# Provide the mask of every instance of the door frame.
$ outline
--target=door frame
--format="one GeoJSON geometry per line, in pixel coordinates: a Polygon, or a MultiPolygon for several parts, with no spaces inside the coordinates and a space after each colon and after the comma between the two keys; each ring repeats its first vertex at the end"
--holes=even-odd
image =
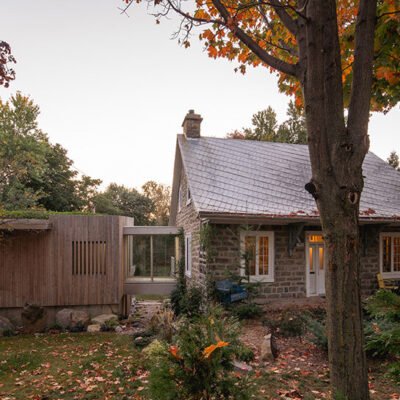
{"type": "MultiPolygon", "coordinates": [[[[318,280],[316,277],[317,283],[316,282],[317,288],[317,293],[313,294],[310,294],[309,286],[310,284],[309,263],[309,244],[310,246],[309,239],[309,235],[320,235],[324,236],[322,231],[305,231],[305,262],[306,284],[306,297],[313,297],[322,295],[318,292],[318,280]]],[[[325,253],[325,243],[323,243],[324,247],[324,257],[326,256],[325,253]]],[[[324,266],[324,275],[325,273],[325,264],[324,266]]],[[[324,259],[324,264],[325,262],[325,257],[324,259]]]]}

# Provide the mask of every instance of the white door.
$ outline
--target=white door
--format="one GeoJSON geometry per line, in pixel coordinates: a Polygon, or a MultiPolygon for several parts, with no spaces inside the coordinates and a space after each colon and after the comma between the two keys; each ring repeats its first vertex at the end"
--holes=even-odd
{"type": "Polygon", "coordinates": [[[306,251],[307,249],[306,257],[308,280],[308,288],[307,292],[308,296],[318,295],[325,294],[325,250],[322,235],[318,234],[309,234],[308,237],[306,251]]]}

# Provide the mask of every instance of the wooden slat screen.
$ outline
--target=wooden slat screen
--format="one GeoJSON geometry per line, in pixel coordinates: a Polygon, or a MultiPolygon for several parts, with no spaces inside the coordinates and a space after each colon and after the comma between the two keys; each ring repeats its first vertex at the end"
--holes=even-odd
{"type": "Polygon", "coordinates": [[[106,275],[107,241],[72,241],[72,275],[106,275]]]}

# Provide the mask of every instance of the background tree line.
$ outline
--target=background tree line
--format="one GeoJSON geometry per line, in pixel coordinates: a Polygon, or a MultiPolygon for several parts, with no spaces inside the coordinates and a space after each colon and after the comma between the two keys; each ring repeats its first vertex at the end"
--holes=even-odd
{"type": "Polygon", "coordinates": [[[47,135],[38,126],[39,107],[28,97],[18,93],[5,102],[0,100],[0,209],[7,211],[40,209],[59,212],[70,212],[77,211],[130,216],[135,218],[136,224],[140,225],[153,224],[167,224],[169,216],[170,190],[168,186],[149,181],[142,186],[141,191],[113,183],[108,186],[106,190],[102,192],[98,190],[101,180],[82,175],[73,167],[73,161],[68,157],[67,152],[60,144],[52,144],[47,135]]]}

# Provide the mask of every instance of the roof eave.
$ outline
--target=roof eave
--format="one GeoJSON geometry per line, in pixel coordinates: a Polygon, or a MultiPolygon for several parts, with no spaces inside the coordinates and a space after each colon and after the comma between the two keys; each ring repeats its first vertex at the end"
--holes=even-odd
{"type": "MultiPolygon", "coordinates": [[[[233,213],[199,211],[199,215],[201,219],[208,220],[213,223],[222,224],[255,224],[278,225],[286,225],[296,223],[305,223],[311,225],[320,225],[320,219],[319,215],[312,216],[308,215],[287,215],[257,214],[233,213]]],[[[360,216],[359,221],[360,225],[383,224],[388,224],[396,226],[400,226],[400,217],[364,217],[360,216]]]]}

